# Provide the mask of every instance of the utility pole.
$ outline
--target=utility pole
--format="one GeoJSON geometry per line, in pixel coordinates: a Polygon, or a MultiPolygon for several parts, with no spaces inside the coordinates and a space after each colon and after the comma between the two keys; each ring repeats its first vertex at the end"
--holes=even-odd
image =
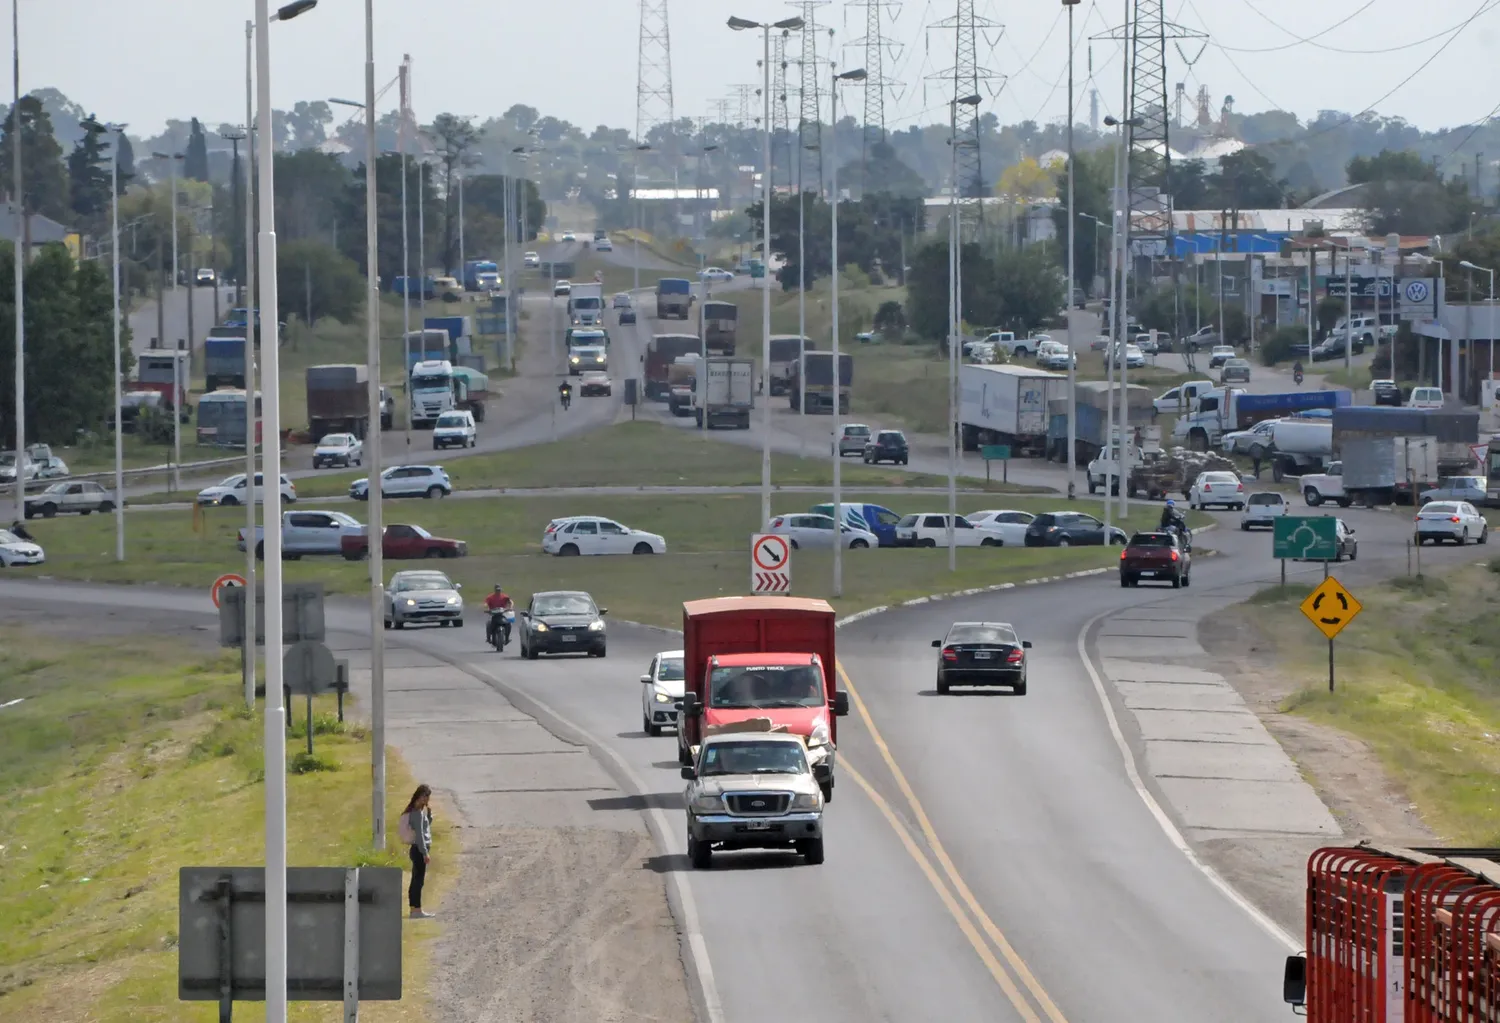
{"type": "Polygon", "coordinates": [[[13,103],[11,109],[11,127],[14,134],[12,161],[12,201],[15,218],[16,234],[13,263],[13,287],[15,323],[14,400],[16,454],[15,521],[24,521],[26,448],[25,435],[25,322],[24,265],[29,257],[26,203],[23,181],[22,153],[24,136],[20,107],[20,81],[18,0],[12,0],[13,40],[13,103]]]}
{"type": "Polygon", "coordinates": [[[931,24],[930,29],[954,31],[954,66],[927,76],[932,80],[950,82],[954,101],[961,97],[975,97],[962,121],[954,120],[952,141],[958,161],[955,189],[959,198],[960,216],[959,244],[963,239],[965,227],[978,228],[984,219],[982,199],[988,191],[982,172],[979,102],[981,98],[981,82],[993,94],[1006,77],[981,66],[977,57],[977,37],[981,30],[1001,31],[1004,26],[976,14],[974,0],[957,0],[955,16],[931,24]]]}

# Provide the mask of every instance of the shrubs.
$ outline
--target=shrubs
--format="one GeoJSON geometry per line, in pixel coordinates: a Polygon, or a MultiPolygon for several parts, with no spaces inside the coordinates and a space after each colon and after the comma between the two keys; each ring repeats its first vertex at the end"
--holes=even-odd
{"type": "Polygon", "coordinates": [[[1271,366],[1294,358],[1293,350],[1295,345],[1305,345],[1307,341],[1306,327],[1283,326],[1278,328],[1267,338],[1261,341],[1259,349],[1260,358],[1264,365],[1271,366]]]}

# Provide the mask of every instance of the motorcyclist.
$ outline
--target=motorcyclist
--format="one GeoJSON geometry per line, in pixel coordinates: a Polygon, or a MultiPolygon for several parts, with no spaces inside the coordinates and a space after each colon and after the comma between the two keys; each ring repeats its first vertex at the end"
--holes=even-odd
{"type": "Polygon", "coordinates": [[[487,642],[493,642],[496,626],[505,629],[505,641],[509,641],[509,624],[504,613],[513,609],[513,602],[511,597],[505,593],[502,586],[497,583],[494,587],[492,593],[486,597],[484,603],[488,617],[486,638],[487,642]]]}
{"type": "Polygon", "coordinates": [[[17,520],[11,524],[10,530],[18,539],[30,542],[34,542],[34,537],[29,532],[21,520],[17,520]]]}
{"type": "Polygon", "coordinates": [[[569,405],[572,393],[571,383],[565,380],[558,387],[561,402],[565,408],[569,405]]]}
{"type": "Polygon", "coordinates": [[[1174,500],[1167,500],[1162,512],[1159,528],[1163,531],[1167,531],[1175,527],[1180,530],[1186,531],[1186,520],[1177,508],[1174,500]]]}

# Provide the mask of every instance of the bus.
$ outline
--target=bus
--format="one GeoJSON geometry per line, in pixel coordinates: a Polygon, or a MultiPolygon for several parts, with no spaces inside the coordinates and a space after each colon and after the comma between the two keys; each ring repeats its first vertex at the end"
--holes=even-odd
{"type": "MultiPolygon", "coordinates": [[[[198,400],[196,434],[198,443],[225,446],[243,447],[245,443],[246,393],[243,389],[224,388],[202,395],[198,400]]],[[[262,394],[257,390],[255,397],[255,442],[258,446],[262,441],[262,394]]]]}
{"type": "Polygon", "coordinates": [[[153,349],[140,353],[137,358],[135,391],[155,391],[161,394],[164,402],[170,407],[180,408],[185,404],[188,382],[187,351],[179,349],[153,349]]]}

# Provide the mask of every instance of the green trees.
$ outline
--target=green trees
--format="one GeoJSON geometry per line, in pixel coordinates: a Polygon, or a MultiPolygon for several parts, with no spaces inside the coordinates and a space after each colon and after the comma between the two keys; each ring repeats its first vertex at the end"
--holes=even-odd
{"type": "Polygon", "coordinates": [[[206,137],[198,120],[195,116],[191,121],[190,135],[184,153],[183,175],[187,178],[199,181],[209,181],[206,137]]]}
{"type": "Polygon", "coordinates": [[[1351,158],[1346,170],[1350,184],[1368,184],[1368,207],[1372,215],[1372,225],[1377,233],[1426,234],[1447,234],[1467,228],[1470,215],[1479,206],[1462,179],[1443,180],[1436,166],[1424,161],[1412,150],[1382,150],[1375,156],[1351,158]]]}
{"type": "MultiPolygon", "coordinates": [[[[1057,315],[1064,303],[1064,284],[1058,273],[1053,254],[1044,246],[1002,249],[989,255],[976,243],[967,243],[961,247],[963,318],[968,323],[989,325],[1018,332],[1037,328],[1057,315]]],[[[948,327],[948,253],[946,241],[930,241],[915,252],[908,278],[908,322],[919,335],[933,339],[945,338],[948,327]]]]}
{"type": "Polygon", "coordinates": [[[324,241],[313,239],[300,239],[278,246],[277,269],[279,316],[284,320],[294,313],[310,324],[323,317],[329,317],[351,323],[362,308],[364,298],[364,279],[357,264],[324,241]]]}
{"type": "MultiPolygon", "coordinates": [[[[62,149],[55,137],[50,117],[36,96],[22,96],[19,102],[23,161],[25,169],[23,180],[25,210],[30,213],[38,213],[64,223],[70,219],[68,179],[62,158],[62,149]]],[[[7,168],[12,166],[14,138],[14,115],[7,114],[4,133],[0,141],[0,166],[7,168]]]]}
{"type": "MultiPolygon", "coordinates": [[[[918,235],[923,229],[925,213],[921,198],[881,192],[868,194],[859,200],[838,203],[840,266],[856,265],[868,275],[882,268],[889,277],[898,278],[904,239],[918,235]]],[[[799,280],[799,211],[805,227],[806,282],[810,288],[820,277],[829,277],[831,270],[831,212],[828,203],[809,191],[805,200],[805,209],[800,211],[798,196],[773,196],[771,212],[771,251],[783,254],[787,260],[776,276],[786,291],[797,287],[799,280]]],[[[751,225],[758,226],[762,216],[758,201],[744,211],[751,225]]]]}

